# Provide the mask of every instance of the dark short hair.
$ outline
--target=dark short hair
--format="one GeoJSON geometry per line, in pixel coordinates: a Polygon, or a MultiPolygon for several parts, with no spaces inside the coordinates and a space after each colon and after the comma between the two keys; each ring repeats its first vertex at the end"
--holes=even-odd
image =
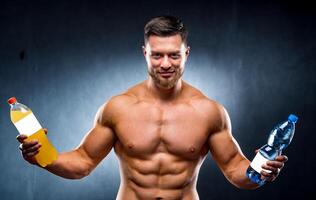
{"type": "Polygon", "coordinates": [[[181,38],[185,45],[187,45],[187,42],[188,32],[183,23],[180,19],[174,16],[166,15],[162,16],[159,16],[152,19],[145,25],[144,30],[144,39],[145,45],[148,41],[149,37],[153,35],[158,36],[165,37],[180,34],[181,38]]]}

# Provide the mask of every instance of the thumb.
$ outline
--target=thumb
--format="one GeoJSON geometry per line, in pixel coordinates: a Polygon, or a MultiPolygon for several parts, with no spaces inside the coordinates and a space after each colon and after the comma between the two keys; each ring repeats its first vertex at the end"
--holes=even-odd
{"type": "Polygon", "coordinates": [[[26,135],[20,134],[19,135],[18,134],[16,138],[20,143],[24,143],[22,142],[28,137],[26,135]]]}

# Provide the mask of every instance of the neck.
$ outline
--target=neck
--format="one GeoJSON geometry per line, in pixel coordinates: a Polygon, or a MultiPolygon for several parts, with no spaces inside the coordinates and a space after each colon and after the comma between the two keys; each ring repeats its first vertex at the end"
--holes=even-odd
{"type": "Polygon", "coordinates": [[[180,78],[177,82],[173,88],[167,89],[162,88],[155,84],[155,83],[151,77],[150,76],[146,82],[146,84],[147,88],[151,96],[158,98],[158,99],[166,101],[167,100],[173,100],[177,98],[180,94],[183,88],[182,80],[180,78]]]}

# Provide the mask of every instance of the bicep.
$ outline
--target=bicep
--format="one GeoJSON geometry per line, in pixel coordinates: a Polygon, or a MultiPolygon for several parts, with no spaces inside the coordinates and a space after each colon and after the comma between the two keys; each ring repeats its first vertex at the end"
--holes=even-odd
{"type": "Polygon", "coordinates": [[[108,114],[105,110],[106,104],[99,109],[96,115],[93,126],[85,136],[81,142],[77,149],[80,153],[89,163],[93,165],[97,165],[111,150],[115,142],[116,137],[115,136],[114,132],[111,127],[106,122],[106,118],[110,118],[109,113],[108,114]]]}
{"type": "Polygon", "coordinates": [[[211,132],[209,137],[208,142],[212,156],[215,161],[219,167],[224,173],[226,175],[235,170],[235,168],[241,161],[246,160],[237,142],[232,135],[231,130],[231,124],[229,116],[225,109],[222,106],[219,110],[218,119],[216,122],[218,125],[216,129],[212,132],[211,132]]]}
{"type": "Polygon", "coordinates": [[[240,161],[244,159],[244,157],[237,142],[227,130],[222,130],[221,132],[213,133],[213,135],[209,138],[208,142],[213,159],[214,159],[220,168],[224,172],[237,165],[240,161]]]}

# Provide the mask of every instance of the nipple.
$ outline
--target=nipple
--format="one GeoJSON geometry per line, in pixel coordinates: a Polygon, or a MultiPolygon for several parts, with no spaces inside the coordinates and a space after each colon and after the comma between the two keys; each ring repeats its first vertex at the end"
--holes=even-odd
{"type": "Polygon", "coordinates": [[[191,146],[189,149],[190,152],[193,153],[194,153],[196,149],[194,148],[196,147],[191,146]]]}
{"type": "Polygon", "coordinates": [[[128,143],[128,145],[127,145],[129,149],[132,149],[134,147],[133,143],[128,143]]]}

